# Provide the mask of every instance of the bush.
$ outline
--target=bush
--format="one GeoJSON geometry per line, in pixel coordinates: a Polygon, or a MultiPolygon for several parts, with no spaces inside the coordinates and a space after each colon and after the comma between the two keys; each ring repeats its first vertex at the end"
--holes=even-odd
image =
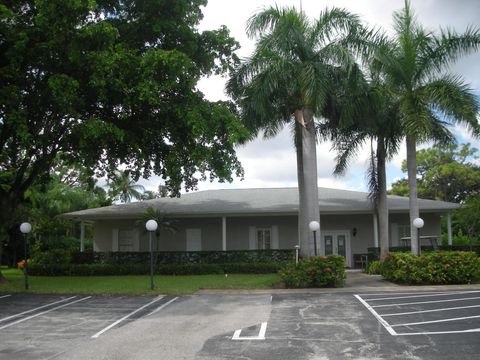
{"type": "Polygon", "coordinates": [[[369,262],[367,267],[365,271],[368,274],[377,275],[381,275],[382,271],[382,262],[377,260],[374,260],[369,262]]]}
{"type": "Polygon", "coordinates": [[[381,266],[382,270],[382,276],[388,280],[410,284],[467,284],[480,279],[480,259],[475,252],[450,251],[434,251],[417,256],[410,253],[391,253],[386,257],[381,266]]]}
{"type": "Polygon", "coordinates": [[[331,287],[343,286],[345,278],[345,264],[343,256],[328,255],[330,256],[320,256],[299,260],[298,267],[293,261],[286,264],[280,271],[280,276],[287,288],[331,287]]]}
{"type": "Polygon", "coordinates": [[[71,251],[67,249],[53,249],[46,251],[35,251],[33,254],[33,258],[32,263],[42,265],[66,265],[70,264],[71,260],[71,251]]]}
{"type": "MultiPolygon", "coordinates": [[[[29,274],[41,276],[99,276],[122,275],[145,275],[150,273],[150,266],[148,263],[142,264],[44,264],[32,263],[29,267],[29,274]]],[[[157,264],[154,269],[155,274],[170,275],[197,275],[212,274],[235,273],[276,273],[284,263],[265,262],[256,264],[248,263],[208,264],[157,264]]]]}
{"type": "MultiPolygon", "coordinates": [[[[288,249],[284,250],[244,250],[222,251],[210,251],[188,252],[184,251],[168,252],[153,252],[157,263],[166,264],[201,263],[215,264],[238,263],[260,263],[279,261],[287,261],[294,258],[294,250],[288,249]]],[[[99,263],[124,264],[142,264],[148,262],[150,258],[150,252],[76,252],[72,254],[72,263],[76,264],[99,263]]]]}

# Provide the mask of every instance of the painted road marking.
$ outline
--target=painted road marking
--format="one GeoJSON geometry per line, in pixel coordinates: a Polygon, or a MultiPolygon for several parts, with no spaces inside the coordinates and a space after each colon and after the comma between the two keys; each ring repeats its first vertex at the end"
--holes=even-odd
{"type": "MultiPolygon", "coordinates": [[[[463,330],[430,331],[406,332],[397,332],[394,328],[431,324],[438,323],[447,323],[457,321],[467,320],[480,318],[480,315],[465,316],[453,318],[446,318],[442,319],[418,322],[413,322],[391,325],[383,317],[409,315],[414,314],[467,309],[480,307],[480,305],[462,306],[447,308],[421,310],[398,313],[378,314],[374,308],[385,307],[398,307],[408,305],[440,303],[455,301],[460,301],[480,299],[480,297],[460,298],[456,299],[440,300],[426,301],[406,303],[393,304],[377,305],[373,306],[368,303],[368,301],[373,301],[376,299],[364,299],[359,295],[354,295],[374,316],[392,336],[432,335],[473,333],[480,332],[480,328],[467,329],[463,330]]],[[[435,296],[455,295],[469,293],[476,293],[477,291],[472,292],[461,292],[443,293],[429,294],[435,296]]],[[[389,300],[393,297],[381,298],[385,300],[389,300]]],[[[385,296],[388,294],[376,294],[385,296]]]]}
{"type": "Polygon", "coordinates": [[[242,329],[239,329],[235,331],[232,337],[232,340],[265,340],[265,335],[267,326],[267,322],[262,322],[261,325],[260,329],[259,334],[258,336],[252,336],[240,337],[240,336],[242,329]]]}
{"type": "Polygon", "coordinates": [[[60,303],[65,302],[74,298],[76,298],[76,296],[72,296],[72,297],[67,298],[51,303],[38,307],[32,309],[16,314],[0,319],[0,322],[3,322],[13,318],[21,316],[47,307],[60,303]]]}
{"type": "Polygon", "coordinates": [[[178,297],[176,297],[170,300],[166,303],[161,305],[157,308],[145,316],[149,316],[156,313],[164,308],[178,299],[178,297]]]}
{"type": "Polygon", "coordinates": [[[445,311],[454,310],[458,310],[470,308],[475,308],[480,307],[480,305],[474,305],[470,306],[456,307],[447,308],[435,309],[427,310],[415,311],[399,313],[383,314],[381,314],[382,317],[389,316],[393,316],[406,315],[422,313],[435,312],[445,311]]]}
{"type": "Polygon", "coordinates": [[[162,299],[165,296],[159,296],[152,301],[144,305],[132,312],[126,315],[120,319],[114,322],[108,326],[98,332],[92,336],[90,337],[93,338],[97,338],[104,333],[128,318],[138,312],[149,306],[162,299]]]}
{"type": "Polygon", "coordinates": [[[443,296],[453,296],[459,294],[463,294],[480,293],[480,291],[464,291],[466,292],[442,293],[429,294],[421,295],[413,295],[409,296],[391,297],[377,298],[367,299],[363,299],[366,301],[372,301],[391,300],[398,299],[415,298],[422,297],[443,296]]]}
{"type": "Polygon", "coordinates": [[[455,318],[451,318],[435,320],[430,321],[416,322],[400,324],[390,325],[393,327],[405,326],[409,326],[425,324],[437,323],[444,322],[449,322],[463,320],[476,318],[480,318],[480,315],[476,315],[478,316],[470,316],[455,318]]]}
{"type": "Polygon", "coordinates": [[[92,296],[88,296],[71,302],[66,304],[61,305],[45,311],[26,317],[0,327],[0,330],[4,329],[17,324],[31,319],[42,315],[61,308],[89,299],[92,296]]]}
{"type": "Polygon", "coordinates": [[[0,296],[0,299],[12,296],[9,294],[6,295],[0,296]]]}
{"type": "Polygon", "coordinates": [[[391,335],[397,335],[397,333],[392,328],[387,321],[384,320],[381,315],[380,315],[364,300],[358,295],[353,295],[374,315],[374,316],[385,328],[391,335]]]}
{"type": "Polygon", "coordinates": [[[425,304],[438,303],[448,302],[457,301],[464,301],[469,300],[480,299],[480,297],[471,297],[469,298],[452,299],[442,300],[429,301],[421,302],[401,303],[390,304],[378,305],[372,306],[373,308],[386,307],[400,306],[409,305],[425,304]]]}

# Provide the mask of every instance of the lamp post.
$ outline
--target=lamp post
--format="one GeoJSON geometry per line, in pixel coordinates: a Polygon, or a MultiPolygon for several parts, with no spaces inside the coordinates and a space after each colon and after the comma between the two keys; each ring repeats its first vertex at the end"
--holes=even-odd
{"type": "Polygon", "coordinates": [[[156,231],[158,227],[158,225],[156,221],[152,219],[146,222],[146,228],[148,232],[149,230],[149,240],[150,260],[150,286],[152,291],[154,289],[153,272],[153,254],[152,237],[152,233],[156,231]]]}
{"type": "Polygon", "coordinates": [[[299,255],[300,245],[296,244],[298,245],[295,245],[295,261],[296,267],[298,267],[299,257],[299,255]]]}
{"type": "Polygon", "coordinates": [[[24,260],[25,258],[23,273],[24,271],[24,276],[25,290],[29,290],[28,277],[28,269],[27,248],[27,234],[31,232],[32,228],[31,224],[27,222],[25,222],[20,225],[20,230],[23,235],[24,235],[24,260]]]}
{"type": "Polygon", "coordinates": [[[309,229],[313,232],[314,238],[314,255],[317,256],[317,247],[316,232],[319,230],[320,226],[319,222],[315,221],[311,221],[309,224],[309,229]]]}
{"type": "Polygon", "coordinates": [[[417,230],[417,251],[416,255],[420,255],[421,251],[420,231],[421,227],[422,229],[424,225],[424,220],[421,218],[415,218],[413,221],[413,225],[417,230]]]}

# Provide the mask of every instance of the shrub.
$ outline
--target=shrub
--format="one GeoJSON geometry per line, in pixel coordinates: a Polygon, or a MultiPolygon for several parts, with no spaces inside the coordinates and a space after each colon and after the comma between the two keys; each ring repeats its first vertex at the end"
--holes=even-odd
{"type": "Polygon", "coordinates": [[[381,275],[382,269],[382,262],[377,260],[374,260],[369,262],[367,267],[365,271],[366,273],[374,275],[381,275]]]}
{"type": "Polygon", "coordinates": [[[450,251],[434,251],[417,256],[410,253],[391,253],[386,257],[381,266],[381,272],[383,277],[392,281],[411,284],[466,284],[480,279],[480,259],[475,252],[450,251]]]}
{"type": "MultiPolygon", "coordinates": [[[[150,273],[150,266],[148,263],[142,264],[42,264],[34,263],[28,267],[30,275],[47,276],[99,276],[122,275],[145,275],[150,273]]],[[[154,269],[155,274],[170,275],[197,275],[212,274],[235,273],[276,273],[284,263],[240,263],[218,264],[157,264],[154,269]]]]}
{"type": "Polygon", "coordinates": [[[71,263],[71,251],[67,249],[52,249],[47,251],[38,251],[34,252],[32,261],[34,264],[51,265],[58,265],[62,264],[66,265],[71,263]]]}
{"type": "Polygon", "coordinates": [[[344,258],[341,256],[330,255],[328,256],[320,256],[299,260],[298,267],[293,261],[286,264],[280,271],[280,276],[287,288],[327,287],[332,287],[343,286],[345,278],[345,269],[344,258]]]}

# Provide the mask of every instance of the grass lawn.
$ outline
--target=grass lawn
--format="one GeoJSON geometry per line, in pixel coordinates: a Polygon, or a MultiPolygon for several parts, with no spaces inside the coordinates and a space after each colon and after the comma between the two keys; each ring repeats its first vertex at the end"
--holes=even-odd
{"type": "MultiPolygon", "coordinates": [[[[171,294],[176,295],[191,294],[200,289],[267,289],[276,286],[280,280],[278,274],[232,274],[227,277],[223,275],[204,275],[176,276],[158,275],[154,276],[155,289],[150,292],[150,276],[74,276],[70,277],[64,276],[53,277],[41,276],[29,276],[29,292],[37,293],[84,294],[129,294],[133,295],[148,294],[171,294]]],[[[7,283],[0,283],[0,292],[17,292],[24,291],[24,277],[21,270],[1,268],[2,273],[7,279],[7,283]]]]}

